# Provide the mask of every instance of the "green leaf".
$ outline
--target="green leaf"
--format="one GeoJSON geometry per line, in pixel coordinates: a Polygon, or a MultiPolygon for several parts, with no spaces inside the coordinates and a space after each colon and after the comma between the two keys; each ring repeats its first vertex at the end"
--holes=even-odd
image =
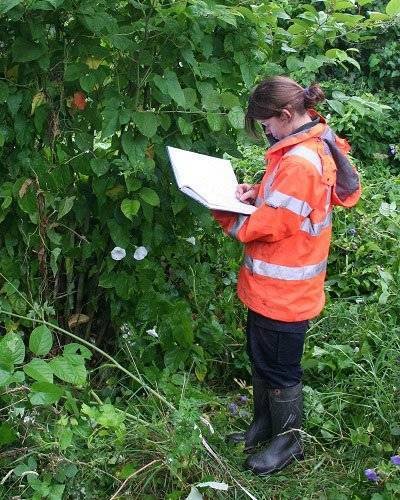
{"type": "Polygon", "coordinates": [[[193,131],[193,127],[192,123],[183,118],[179,117],[178,120],[178,125],[180,130],[183,135],[190,135],[193,131]]]}
{"type": "Polygon", "coordinates": [[[131,175],[125,178],[126,185],[128,193],[129,192],[133,192],[139,190],[142,186],[142,182],[141,180],[136,178],[131,175]]]}
{"type": "Polygon", "coordinates": [[[24,372],[30,377],[37,381],[42,382],[46,382],[53,383],[53,373],[48,363],[44,360],[37,358],[33,358],[28,364],[23,367],[24,372]]]}
{"type": "Polygon", "coordinates": [[[101,176],[108,172],[109,168],[110,168],[110,164],[108,160],[103,158],[92,158],[90,161],[90,165],[92,170],[96,175],[100,177],[101,176]]]}
{"type": "Polygon", "coordinates": [[[29,396],[29,399],[32,405],[50,405],[58,402],[62,395],[64,391],[61,387],[51,383],[47,382],[35,382],[31,388],[31,392],[29,396]]]}
{"type": "Polygon", "coordinates": [[[246,88],[250,89],[254,84],[254,82],[257,72],[257,68],[252,64],[251,64],[247,61],[241,64],[240,65],[240,69],[243,81],[246,87],[246,88]]]}
{"type": "Polygon", "coordinates": [[[102,139],[112,136],[116,130],[118,126],[119,120],[119,112],[118,108],[114,107],[106,107],[103,112],[102,115],[103,120],[102,125],[102,139]]]}
{"type": "Polygon", "coordinates": [[[176,74],[168,69],[165,73],[165,82],[167,91],[170,97],[180,106],[186,108],[186,102],[185,95],[179,82],[176,74]]]}
{"type": "Polygon", "coordinates": [[[222,123],[223,123],[221,115],[218,113],[207,113],[207,121],[212,131],[220,131],[222,127],[222,123]]]}
{"type": "Polygon", "coordinates": [[[208,111],[214,111],[218,110],[221,103],[221,101],[220,94],[215,90],[211,90],[211,91],[206,93],[202,95],[202,104],[204,108],[208,111]]]}
{"type": "Polygon", "coordinates": [[[4,14],[11,10],[13,8],[23,2],[21,1],[23,0],[2,0],[0,3],[0,14],[4,14]]]}
{"type": "Polygon", "coordinates": [[[50,487],[50,491],[48,495],[48,500],[62,500],[66,484],[51,484],[50,487]]]}
{"type": "Polygon", "coordinates": [[[125,464],[119,472],[118,477],[123,480],[128,478],[134,471],[138,469],[137,463],[129,462],[125,464]]]}
{"type": "Polygon", "coordinates": [[[400,14],[400,0],[390,0],[385,9],[387,14],[391,16],[395,16],[399,14],[400,14]]]}
{"type": "Polygon", "coordinates": [[[351,64],[356,67],[360,72],[361,70],[361,68],[359,63],[355,59],[351,57],[347,57],[347,59],[346,60],[351,64]]]}
{"type": "Polygon", "coordinates": [[[145,136],[149,138],[153,137],[156,134],[159,123],[158,117],[152,112],[133,112],[133,120],[139,131],[145,136]]]}
{"type": "Polygon", "coordinates": [[[66,344],[64,348],[64,354],[75,354],[79,351],[81,356],[85,359],[91,359],[92,355],[92,352],[86,347],[84,345],[73,342],[72,343],[66,344]]]}
{"type": "Polygon", "coordinates": [[[94,88],[97,83],[97,79],[94,73],[90,72],[85,74],[80,77],[79,82],[81,87],[85,92],[90,93],[94,88]]]}
{"type": "Polygon", "coordinates": [[[223,92],[219,97],[221,105],[225,108],[230,109],[234,107],[240,106],[240,102],[238,97],[235,95],[229,92],[223,92]]]}
{"type": "Polygon", "coordinates": [[[19,109],[22,102],[23,96],[22,92],[18,92],[7,97],[7,105],[9,109],[12,116],[15,117],[19,109]]]}
{"type": "MultiPolygon", "coordinates": [[[[334,4],[333,5],[334,10],[342,10],[351,9],[355,7],[355,1],[353,0],[336,0],[334,4]]],[[[359,2],[358,2],[359,4],[361,3],[359,2]]]]}
{"type": "Polygon", "coordinates": [[[54,278],[56,276],[58,269],[57,262],[58,258],[61,253],[61,248],[57,247],[51,251],[50,262],[50,266],[52,270],[54,278]]]}
{"type": "Polygon", "coordinates": [[[74,63],[76,64],[71,64],[66,67],[65,69],[64,76],[64,80],[67,81],[72,81],[77,80],[84,74],[86,74],[88,69],[86,64],[81,63],[74,63]]]}
{"type": "Polygon", "coordinates": [[[138,200],[124,199],[121,203],[121,210],[126,217],[131,220],[136,216],[140,207],[140,203],[138,200]]]}
{"type": "Polygon", "coordinates": [[[228,115],[228,119],[230,123],[234,128],[239,129],[245,128],[244,127],[244,113],[241,107],[234,107],[229,111],[228,115]]]}
{"type": "Polygon", "coordinates": [[[294,72],[298,70],[303,67],[303,62],[295,56],[294,55],[290,55],[286,60],[286,65],[288,69],[290,72],[294,72]]]}
{"type": "Polygon", "coordinates": [[[174,372],[178,370],[181,364],[185,362],[189,355],[188,349],[177,346],[170,349],[164,354],[164,363],[166,367],[170,368],[171,371],[174,372]]]}
{"type": "Polygon", "coordinates": [[[5,82],[0,80],[0,103],[2,103],[2,104],[6,102],[8,97],[9,97],[10,92],[10,88],[5,82]]]}
{"type": "MultiPolygon", "coordinates": [[[[0,358],[0,387],[3,387],[8,385],[13,381],[14,366],[12,362],[7,360],[7,362],[0,358]]],[[[3,349],[3,353],[4,355],[4,351],[3,349]]]]}
{"type": "Polygon", "coordinates": [[[66,0],[47,0],[48,4],[49,3],[56,9],[61,6],[64,2],[66,0]]]}
{"type": "Polygon", "coordinates": [[[0,358],[2,358],[6,355],[9,356],[9,360],[14,364],[19,364],[23,363],[25,356],[25,346],[21,336],[14,332],[10,332],[0,339],[0,358]]]}
{"type": "Polygon", "coordinates": [[[355,15],[347,13],[334,13],[332,16],[335,21],[346,24],[348,27],[353,26],[359,23],[364,20],[364,16],[360,15],[355,15]]]}
{"type": "Polygon", "coordinates": [[[67,197],[62,200],[61,201],[59,205],[57,218],[58,220],[65,216],[68,212],[69,213],[73,206],[76,197],[74,196],[70,197],[67,197]]]}
{"type": "Polygon", "coordinates": [[[87,374],[83,357],[77,354],[64,353],[63,356],[59,356],[54,358],[49,362],[54,375],[63,381],[79,386],[85,385],[87,374]]]}
{"type": "Polygon", "coordinates": [[[321,58],[315,58],[310,56],[306,56],[304,59],[303,65],[308,71],[313,72],[317,71],[324,63],[324,60],[321,60],[321,58]]]}
{"type": "Polygon", "coordinates": [[[159,206],[160,204],[160,200],[158,194],[153,190],[149,188],[145,187],[143,187],[140,191],[139,196],[147,203],[152,206],[159,206]]]}
{"type": "Polygon", "coordinates": [[[33,330],[30,336],[29,343],[29,349],[35,354],[39,356],[44,356],[49,353],[52,347],[53,343],[53,337],[51,332],[46,325],[40,325],[33,330]]]}
{"type": "MultiPolygon", "coordinates": [[[[390,19],[390,16],[387,14],[379,12],[373,12],[369,11],[369,19],[372,21],[386,21],[390,19]]],[[[375,39],[375,38],[376,37],[372,38],[375,39]]]]}
{"type": "Polygon", "coordinates": [[[331,108],[338,113],[343,116],[345,111],[345,109],[343,103],[337,100],[328,100],[326,101],[331,108]]]}
{"type": "Polygon", "coordinates": [[[111,238],[116,246],[120,246],[126,249],[132,242],[132,237],[129,226],[128,224],[123,225],[119,223],[114,219],[107,221],[107,225],[111,238]]]}
{"type": "Polygon", "coordinates": [[[58,440],[59,444],[61,450],[66,450],[70,445],[71,447],[73,437],[73,433],[72,429],[64,427],[60,429],[59,429],[57,435],[58,440]]]}
{"type": "Polygon", "coordinates": [[[13,473],[16,477],[20,477],[28,471],[36,471],[37,467],[37,463],[35,459],[31,456],[29,456],[27,460],[23,463],[15,467],[13,473]]]}
{"type": "Polygon", "coordinates": [[[383,216],[388,217],[394,215],[396,212],[396,202],[389,203],[385,202],[381,202],[381,204],[379,208],[379,211],[383,216]]]}
{"type": "Polygon", "coordinates": [[[368,446],[370,441],[371,436],[370,435],[367,430],[359,426],[356,430],[352,429],[350,431],[350,438],[353,445],[361,445],[368,446]]]}
{"type": "Polygon", "coordinates": [[[193,109],[197,101],[197,94],[195,89],[191,88],[184,88],[183,90],[185,98],[186,103],[185,107],[188,109],[193,109]]]}
{"type": "Polygon", "coordinates": [[[331,49],[330,49],[325,52],[325,56],[329,58],[330,59],[335,59],[341,61],[342,61],[346,60],[347,56],[347,53],[341,49],[333,48],[331,49]]]}
{"type": "Polygon", "coordinates": [[[190,347],[194,341],[194,336],[193,323],[190,309],[184,301],[179,301],[174,305],[170,314],[164,320],[165,324],[172,334],[174,339],[180,347],[186,348],[190,347]]]}
{"type": "Polygon", "coordinates": [[[37,202],[36,195],[34,191],[31,179],[21,178],[14,183],[13,189],[13,195],[22,211],[30,215],[34,215],[37,214],[37,202]]]}
{"type": "Polygon", "coordinates": [[[0,446],[8,445],[14,442],[18,439],[18,436],[14,429],[13,429],[9,423],[5,422],[0,425],[0,446]]]}
{"type": "Polygon", "coordinates": [[[228,24],[234,26],[236,29],[237,25],[235,15],[229,10],[228,9],[230,8],[221,5],[215,12],[217,15],[218,19],[223,21],[228,24]]]}
{"type": "Polygon", "coordinates": [[[160,124],[164,131],[166,131],[170,128],[171,124],[171,120],[169,114],[159,114],[160,124]]]}
{"type": "Polygon", "coordinates": [[[16,62],[27,62],[34,61],[41,58],[45,53],[46,49],[42,46],[33,41],[29,40],[30,41],[19,38],[17,38],[14,43],[12,47],[13,60],[16,62]]]}
{"type": "Polygon", "coordinates": [[[123,150],[127,155],[131,164],[136,166],[144,162],[145,158],[145,153],[147,145],[147,138],[140,136],[135,138],[131,129],[122,134],[121,142],[123,150]]]}

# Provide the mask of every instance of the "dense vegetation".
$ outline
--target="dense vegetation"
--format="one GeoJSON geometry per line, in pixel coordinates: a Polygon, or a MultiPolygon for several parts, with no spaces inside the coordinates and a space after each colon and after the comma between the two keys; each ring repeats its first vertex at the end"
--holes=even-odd
{"type": "Polygon", "coordinates": [[[400,207],[399,32],[400,1],[347,0],[303,1],[164,0],[0,0],[0,151],[2,166],[0,181],[0,494],[3,498],[64,499],[142,498],[147,499],[249,498],[390,499],[400,496],[400,469],[389,458],[400,454],[399,355],[400,207]],[[242,470],[243,450],[228,448],[223,439],[227,429],[243,428],[251,417],[249,365],[243,349],[244,310],[235,297],[235,281],[241,258],[241,246],[223,236],[207,211],[182,196],[173,184],[164,148],[167,144],[232,158],[239,179],[256,180],[262,175],[264,145],[250,143],[243,131],[243,111],[250,88],[260,79],[272,74],[287,74],[306,85],[317,79],[329,98],[321,110],[333,128],[352,142],[354,160],[363,177],[363,198],[353,211],[336,210],[327,284],[328,303],[323,315],[312,322],[304,357],[306,460],[273,477],[259,479],[242,470]],[[372,468],[380,478],[367,480],[363,470],[372,468]]]}

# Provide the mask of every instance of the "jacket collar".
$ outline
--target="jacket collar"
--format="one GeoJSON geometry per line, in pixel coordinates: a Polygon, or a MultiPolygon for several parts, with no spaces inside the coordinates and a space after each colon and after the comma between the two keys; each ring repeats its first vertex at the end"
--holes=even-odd
{"type": "Polygon", "coordinates": [[[294,145],[302,142],[310,138],[319,136],[325,131],[327,126],[325,118],[314,110],[308,110],[308,114],[315,123],[301,127],[288,136],[285,137],[277,142],[267,150],[267,156],[275,153],[280,150],[294,145]]]}

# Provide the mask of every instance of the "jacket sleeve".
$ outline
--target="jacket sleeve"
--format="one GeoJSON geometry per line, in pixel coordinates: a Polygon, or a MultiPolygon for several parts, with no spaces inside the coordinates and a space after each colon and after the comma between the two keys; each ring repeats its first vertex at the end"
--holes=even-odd
{"type": "Polygon", "coordinates": [[[228,214],[227,212],[220,212],[215,216],[226,232],[240,241],[246,243],[256,240],[271,242],[277,241],[289,237],[298,231],[305,218],[309,216],[313,209],[321,205],[326,196],[327,186],[321,182],[321,177],[315,169],[291,157],[282,160],[276,177],[271,187],[269,195],[263,200],[263,204],[251,215],[228,214]]]}
{"type": "MultiPolygon", "coordinates": [[[[231,212],[215,210],[211,210],[212,214],[215,219],[220,225],[224,231],[225,233],[229,234],[229,229],[235,222],[237,218],[238,214],[231,212]]],[[[260,186],[260,184],[256,184],[252,187],[256,188],[257,195],[258,195],[260,186]]]]}

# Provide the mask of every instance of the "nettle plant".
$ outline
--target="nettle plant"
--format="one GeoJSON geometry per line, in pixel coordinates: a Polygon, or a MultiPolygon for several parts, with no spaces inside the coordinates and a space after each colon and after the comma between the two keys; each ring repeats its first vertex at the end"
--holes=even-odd
{"type": "MultiPolygon", "coordinates": [[[[27,406],[19,405],[20,417],[26,417],[25,412],[29,413],[29,407],[31,408],[56,404],[62,399],[72,399],[71,392],[74,388],[81,388],[87,383],[87,371],[84,363],[93,356],[91,351],[81,344],[72,342],[64,346],[61,354],[54,344],[53,334],[47,326],[43,324],[33,329],[27,340],[27,348],[19,333],[11,331],[0,338],[0,377],[1,397],[3,401],[11,400],[13,390],[9,390],[10,386],[16,387],[21,392],[28,391],[27,400],[27,406]]],[[[5,423],[0,427],[2,435],[2,445],[12,443],[18,436],[9,424],[5,423]]]]}
{"type": "Polygon", "coordinates": [[[46,305],[57,325],[72,328],[86,340],[90,338],[98,345],[113,344],[118,326],[128,321],[139,332],[157,325],[161,340],[151,352],[151,361],[177,368],[194,359],[203,378],[206,356],[197,324],[219,324],[223,315],[208,308],[210,296],[218,296],[218,284],[206,262],[216,257],[209,214],[187,202],[173,185],[165,152],[167,143],[201,152],[237,154],[237,134],[242,135],[244,101],[255,81],[267,75],[301,70],[302,81],[307,84],[324,68],[357,66],[356,51],[335,48],[336,42],[359,43],[379,24],[390,23],[399,10],[396,2],[389,2],[386,14],[367,13],[367,1],[307,4],[282,2],[221,2],[191,0],[179,2],[139,1],[48,0],[29,2],[14,0],[1,3],[0,40],[0,151],[3,168],[0,178],[1,276],[0,307],[7,332],[18,331],[29,325],[26,320],[8,318],[10,313],[26,316],[33,301],[46,305]],[[195,276],[210,276],[203,295],[195,295],[195,276]],[[118,246],[125,257],[115,261],[110,252],[118,246]],[[200,250],[190,243],[200,233],[204,244],[200,250]]]}

